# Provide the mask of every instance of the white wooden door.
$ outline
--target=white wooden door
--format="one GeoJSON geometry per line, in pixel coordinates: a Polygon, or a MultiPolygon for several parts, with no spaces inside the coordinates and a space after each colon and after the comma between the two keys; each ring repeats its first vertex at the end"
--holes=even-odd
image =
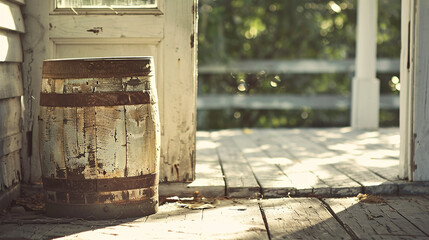
{"type": "Polygon", "coordinates": [[[30,143],[25,151],[23,171],[25,180],[36,181],[40,176],[38,153],[37,121],[42,60],[50,58],[100,57],[113,56],[154,56],[155,63],[161,122],[161,153],[160,176],[161,181],[189,182],[193,180],[195,175],[196,88],[196,47],[195,43],[197,11],[197,0],[138,0],[130,1],[108,0],[34,0],[29,2],[24,10],[25,20],[29,32],[24,41],[24,67],[25,103],[27,110],[25,115],[26,141],[30,143]]]}

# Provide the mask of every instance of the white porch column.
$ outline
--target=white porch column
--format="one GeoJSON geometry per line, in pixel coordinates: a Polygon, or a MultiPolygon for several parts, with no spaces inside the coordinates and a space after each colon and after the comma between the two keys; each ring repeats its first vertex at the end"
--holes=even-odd
{"type": "Polygon", "coordinates": [[[351,126],[355,129],[377,129],[379,120],[379,81],[376,77],[376,48],[377,26],[377,0],[358,0],[357,27],[356,61],[355,77],[352,82],[352,107],[351,126]]]}
{"type": "Polygon", "coordinates": [[[415,4],[415,0],[401,0],[401,52],[400,75],[401,88],[400,93],[400,120],[399,124],[400,128],[400,138],[399,171],[399,178],[404,179],[413,180],[414,175],[411,171],[415,168],[411,164],[411,158],[413,157],[412,150],[414,148],[413,135],[413,105],[414,85],[413,78],[411,77],[413,70],[412,65],[414,68],[414,61],[410,61],[415,58],[414,51],[408,51],[414,48],[414,42],[415,38],[414,34],[415,18],[415,13],[414,8],[415,4]]]}

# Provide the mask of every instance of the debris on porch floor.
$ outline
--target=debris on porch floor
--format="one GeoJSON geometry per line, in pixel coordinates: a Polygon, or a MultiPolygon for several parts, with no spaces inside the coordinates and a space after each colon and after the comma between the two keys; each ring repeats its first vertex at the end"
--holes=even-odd
{"type": "Polygon", "coordinates": [[[80,219],[56,218],[50,218],[35,212],[15,213],[8,213],[0,217],[0,239],[51,239],[55,238],[68,239],[219,239],[429,239],[429,196],[390,196],[382,197],[383,203],[368,203],[360,200],[356,197],[350,198],[287,198],[265,199],[228,199],[212,200],[214,208],[200,209],[194,210],[180,206],[182,202],[167,202],[160,206],[158,213],[147,217],[102,221],[89,221],[80,219]]]}
{"type": "Polygon", "coordinates": [[[410,182],[398,179],[399,149],[399,128],[382,128],[376,131],[353,130],[345,128],[273,129],[235,129],[207,132],[197,131],[197,146],[196,179],[192,184],[177,183],[161,184],[160,189],[160,195],[174,195],[191,196],[196,189],[204,195],[214,197],[220,196],[235,197],[257,197],[261,195],[265,198],[295,196],[312,196],[335,197],[355,196],[360,193],[365,194],[401,195],[406,194],[429,194],[429,182],[410,182]]]}

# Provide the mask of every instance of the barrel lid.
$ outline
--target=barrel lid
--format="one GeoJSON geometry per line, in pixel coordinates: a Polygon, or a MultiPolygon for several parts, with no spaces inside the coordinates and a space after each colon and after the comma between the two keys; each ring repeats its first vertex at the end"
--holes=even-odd
{"type": "Polygon", "coordinates": [[[68,79],[79,78],[92,78],[96,77],[100,78],[113,77],[120,77],[143,76],[154,75],[153,70],[153,57],[147,56],[125,57],[121,56],[122,57],[103,57],[81,58],[48,59],[43,62],[43,68],[42,77],[45,78],[68,79]]]}

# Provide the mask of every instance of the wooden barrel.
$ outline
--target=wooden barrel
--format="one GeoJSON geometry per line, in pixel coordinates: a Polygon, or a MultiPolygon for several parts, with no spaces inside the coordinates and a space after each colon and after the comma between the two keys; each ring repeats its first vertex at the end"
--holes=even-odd
{"type": "Polygon", "coordinates": [[[61,217],[77,217],[89,219],[106,219],[142,216],[155,213],[158,208],[158,195],[160,144],[160,133],[153,59],[149,57],[137,57],[135,58],[97,58],[48,60],[43,62],[43,73],[40,97],[39,135],[43,185],[46,195],[46,212],[48,216],[61,217]]]}

